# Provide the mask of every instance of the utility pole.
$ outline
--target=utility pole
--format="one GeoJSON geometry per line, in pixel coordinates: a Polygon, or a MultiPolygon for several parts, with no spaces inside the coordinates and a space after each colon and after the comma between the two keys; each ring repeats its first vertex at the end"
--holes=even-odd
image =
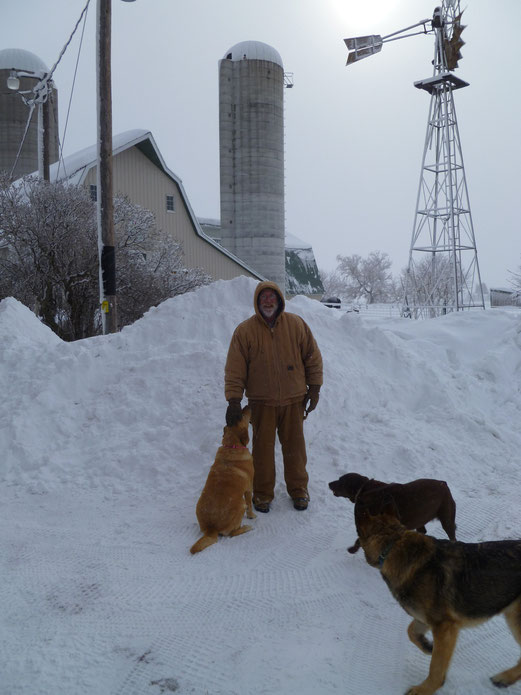
{"type": "Polygon", "coordinates": [[[116,262],[115,257],[115,241],[113,211],[112,146],[112,106],[111,83],[111,0],[97,0],[97,93],[98,155],[97,176],[97,199],[98,245],[100,257],[100,299],[103,328],[103,334],[117,332],[116,262]]]}

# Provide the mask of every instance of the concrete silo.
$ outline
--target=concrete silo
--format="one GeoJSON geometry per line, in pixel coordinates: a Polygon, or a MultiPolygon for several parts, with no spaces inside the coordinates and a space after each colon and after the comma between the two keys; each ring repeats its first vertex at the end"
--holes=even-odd
{"type": "MultiPolygon", "coordinates": [[[[28,51],[20,49],[2,49],[0,53],[0,170],[4,169],[11,172],[21,145],[30,111],[22,96],[29,99],[33,97],[32,90],[49,70],[40,58],[28,51]],[[19,87],[15,90],[9,89],[6,83],[14,70],[19,80],[19,87]]],[[[25,140],[16,166],[13,173],[14,178],[37,171],[39,167],[38,158],[38,104],[34,110],[25,140]]],[[[49,116],[48,143],[50,164],[56,162],[59,154],[58,137],[58,91],[54,88],[50,96],[48,112],[49,116]]]]}
{"type": "Polygon", "coordinates": [[[233,46],[219,62],[220,189],[221,199],[221,243],[267,278],[278,283],[283,291],[285,287],[284,201],[284,156],[283,111],[284,75],[282,60],[277,50],[264,43],[255,41],[244,41],[233,46]]]}

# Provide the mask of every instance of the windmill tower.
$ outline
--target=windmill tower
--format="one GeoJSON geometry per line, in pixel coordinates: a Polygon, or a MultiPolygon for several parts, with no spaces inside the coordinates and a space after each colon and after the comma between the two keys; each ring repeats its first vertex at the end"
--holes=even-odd
{"type": "Polygon", "coordinates": [[[443,0],[442,6],[435,9],[432,20],[426,20],[384,37],[377,35],[344,40],[350,52],[347,65],[380,51],[384,43],[420,33],[433,33],[435,37],[434,72],[432,77],[415,82],[415,87],[425,90],[431,96],[429,114],[409,257],[404,298],[404,315],[417,317],[430,317],[474,307],[485,308],[461,145],[453,93],[469,84],[452,73],[461,58],[460,50],[463,45],[460,0],[443,0]],[[412,34],[398,35],[422,25],[424,30],[412,34]]]}
{"type": "Polygon", "coordinates": [[[469,85],[451,72],[458,64],[462,28],[459,0],[444,0],[442,7],[436,9],[432,23],[435,35],[434,76],[414,83],[416,87],[430,93],[430,107],[407,271],[404,304],[416,316],[436,316],[444,313],[476,307],[485,308],[473,225],[453,92],[469,85]]]}

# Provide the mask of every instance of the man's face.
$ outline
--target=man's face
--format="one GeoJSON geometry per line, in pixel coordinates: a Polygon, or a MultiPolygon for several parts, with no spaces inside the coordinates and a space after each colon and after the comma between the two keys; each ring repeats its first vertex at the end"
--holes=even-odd
{"type": "Polygon", "coordinates": [[[263,289],[259,295],[259,308],[263,316],[269,319],[271,319],[276,312],[278,308],[279,300],[277,293],[271,289],[263,289]]]}

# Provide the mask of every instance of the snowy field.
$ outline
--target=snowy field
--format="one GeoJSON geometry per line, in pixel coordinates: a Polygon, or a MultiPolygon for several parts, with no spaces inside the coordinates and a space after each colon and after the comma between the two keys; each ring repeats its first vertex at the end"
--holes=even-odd
{"type": "MultiPolygon", "coordinates": [[[[252,313],[253,280],[242,278],[215,284],[165,302],[119,334],[65,344],[19,303],[11,298],[0,302],[0,430],[2,490],[0,552],[0,695],[300,695],[399,695],[426,676],[429,659],[409,642],[405,631],[410,619],[394,601],[377,571],[366,564],[362,551],[351,557],[345,549],[355,538],[352,503],[333,496],[326,483],[351,470],[382,480],[404,482],[423,476],[447,480],[457,502],[458,540],[474,541],[521,537],[521,311],[500,309],[454,314],[436,320],[366,319],[361,314],[338,312],[301,296],[286,305],[310,324],[324,356],[325,382],[317,409],[306,419],[311,502],[307,512],[295,512],[285,492],[278,450],[278,485],[271,513],[257,516],[252,532],[219,542],[195,557],[188,550],[199,535],[194,508],[220,441],[224,423],[223,366],[234,326],[252,313]]],[[[488,677],[518,661],[519,650],[500,616],[480,627],[461,634],[442,695],[478,695],[497,692],[488,677]]],[[[430,534],[444,536],[438,522],[427,525],[430,534]]],[[[521,694],[521,682],[508,691],[521,694]]]]}

